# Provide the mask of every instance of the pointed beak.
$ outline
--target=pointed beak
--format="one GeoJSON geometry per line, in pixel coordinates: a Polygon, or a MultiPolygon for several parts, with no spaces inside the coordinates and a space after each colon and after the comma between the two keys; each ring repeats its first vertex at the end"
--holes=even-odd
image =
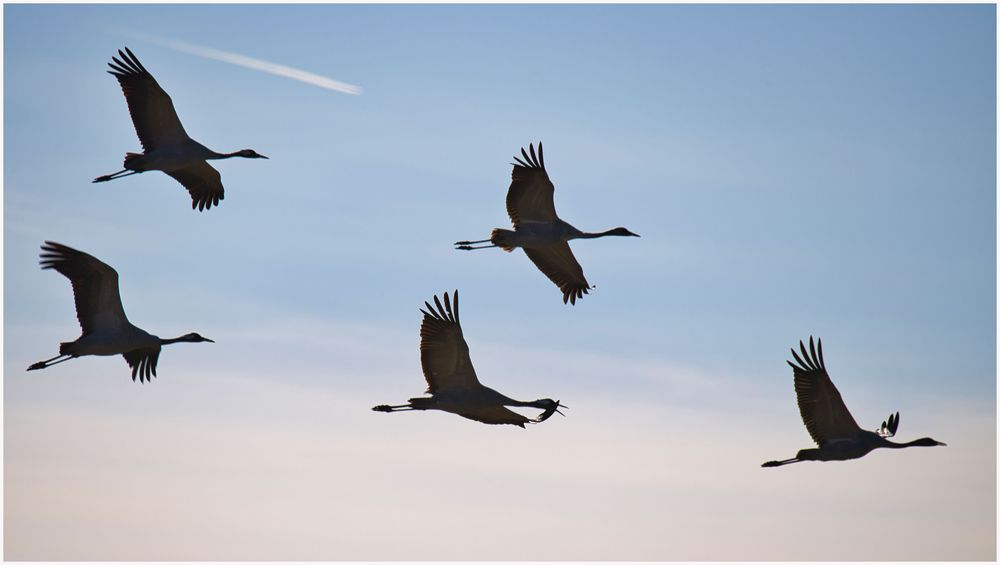
{"type": "Polygon", "coordinates": [[[204,341],[208,342],[215,343],[215,341],[211,339],[207,338],[203,338],[204,340],[204,341]]]}
{"type": "Polygon", "coordinates": [[[270,159],[266,156],[258,154],[259,158],[268,159],[270,159]]]}

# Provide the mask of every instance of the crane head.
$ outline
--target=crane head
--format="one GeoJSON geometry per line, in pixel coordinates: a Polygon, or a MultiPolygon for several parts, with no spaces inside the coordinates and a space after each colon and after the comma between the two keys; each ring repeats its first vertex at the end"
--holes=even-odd
{"type": "Polygon", "coordinates": [[[236,151],[236,155],[241,157],[248,158],[258,158],[267,159],[269,158],[258,153],[252,149],[244,149],[237,152],[236,151]]]}
{"type": "Polygon", "coordinates": [[[565,408],[569,408],[566,406],[561,404],[559,400],[545,399],[536,401],[536,405],[541,408],[544,408],[544,412],[535,419],[534,422],[539,423],[545,421],[555,413],[558,413],[563,416],[566,415],[559,410],[560,407],[565,408]]]}
{"type": "Polygon", "coordinates": [[[193,343],[207,342],[214,343],[214,340],[204,337],[199,334],[195,332],[193,332],[183,336],[180,340],[193,343]]]}
{"type": "Polygon", "coordinates": [[[625,236],[640,237],[639,235],[634,233],[623,227],[617,227],[607,232],[608,235],[625,236]]]}

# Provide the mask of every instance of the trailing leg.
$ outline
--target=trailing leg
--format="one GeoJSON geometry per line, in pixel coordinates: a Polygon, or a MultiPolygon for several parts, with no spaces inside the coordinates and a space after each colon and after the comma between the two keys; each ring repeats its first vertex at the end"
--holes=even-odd
{"type": "Polygon", "coordinates": [[[409,404],[404,405],[399,405],[395,406],[385,405],[377,405],[372,408],[373,411],[390,412],[406,410],[414,410],[418,408],[415,408],[409,404]]]}
{"type": "Polygon", "coordinates": [[[74,358],[73,355],[61,354],[48,360],[42,361],[37,362],[28,367],[27,371],[43,369],[48,367],[68,360],[74,358]]]}
{"type": "Polygon", "coordinates": [[[107,175],[103,175],[96,178],[92,181],[93,183],[104,182],[142,172],[143,171],[131,171],[128,169],[124,169],[118,172],[107,175]]]}

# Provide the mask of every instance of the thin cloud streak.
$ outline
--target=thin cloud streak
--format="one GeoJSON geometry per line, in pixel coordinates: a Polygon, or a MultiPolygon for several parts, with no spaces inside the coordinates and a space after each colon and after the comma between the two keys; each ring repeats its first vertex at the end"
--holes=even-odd
{"type": "Polygon", "coordinates": [[[362,87],[339,81],[313,73],[280,64],[253,58],[243,55],[178,41],[144,36],[143,39],[168,48],[206,58],[236,65],[303,82],[326,89],[353,95],[360,95],[363,91],[362,87]]]}

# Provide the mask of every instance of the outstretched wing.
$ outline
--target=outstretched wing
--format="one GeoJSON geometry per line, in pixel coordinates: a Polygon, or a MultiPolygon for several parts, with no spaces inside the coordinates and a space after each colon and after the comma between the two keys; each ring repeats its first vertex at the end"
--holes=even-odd
{"type": "Polygon", "coordinates": [[[559,242],[554,244],[538,247],[523,247],[524,252],[535,265],[540,270],[563,292],[563,303],[569,302],[575,305],[576,300],[589,292],[590,287],[584,276],[582,268],[576,260],[567,242],[559,242]]]}
{"type": "Polygon", "coordinates": [[[126,47],[124,52],[118,51],[120,58],[113,56],[113,63],[107,63],[112,70],[108,72],[116,77],[125,96],[136,132],[145,152],[150,152],[158,147],[183,142],[188,137],[176,113],[169,95],[161,88],[153,77],[143,66],[132,52],[126,47]]]}
{"type": "Polygon", "coordinates": [[[156,367],[161,348],[158,344],[155,346],[133,350],[122,354],[132,371],[132,380],[135,381],[137,376],[141,382],[149,381],[156,376],[156,367]]]}
{"type": "Polygon", "coordinates": [[[501,405],[493,405],[491,406],[480,406],[458,414],[463,417],[487,424],[510,424],[519,426],[524,428],[526,423],[532,422],[529,418],[512,411],[501,405]]]}
{"type": "Polygon", "coordinates": [[[855,421],[844,403],[840,394],[830,379],[825,367],[820,339],[818,346],[818,353],[811,336],[808,352],[800,340],[801,358],[794,349],[791,350],[797,364],[788,361],[794,372],[794,384],[801,416],[806,427],[813,440],[821,447],[828,441],[846,438],[856,438],[862,431],[855,421]]]}
{"type": "Polygon", "coordinates": [[[192,198],[192,209],[196,208],[200,211],[219,205],[220,200],[224,199],[224,190],[221,180],[220,173],[206,162],[202,162],[179,169],[164,172],[182,184],[188,191],[192,198]]]}
{"type": "Polygon", "coordinates": [[[877,434],[885,438],[893,437],[898,429],[899,421],[899,413],[898,411],[894,414],[890,414],[887,420],[884,420],[881,425],[876,431],[877,434]]]}
{"type": "Polygon", "coordinates": [[[551,223],[558,219],[554,207],[553,199],[554,187],[545,170],[541,143],[540,141],[537,157],[533,145],[529,145],[530,155],[522,148],[523,160],[515,156],[515,162],[512,172],[512,181],[506,197],[506,207],[514,228],[518,228],[522,222],[538,222],[551,223]]]}
{"type": "Polygon", "coordinates": [[[72,283],[77,316],[84,336],[98,330],[116,330],[128,324],[119,293],[118,274],[113,268],[88,254],[58,243],[46,241],[42,247],[41,260],[42,269],[54,269],[69,279],[72,283]]]}
{"type": "Polygon", "coordinates": [[[454,293],[454,309],[447,293],[444,293],[444,306],[435,294],[434,299],[435,307],[426,302],[427,311],[421,309],[423,316],[420,332],[421,339],[420,348],[422,369],[428,385],[428,392],[432,394],[441,390],[466,390],[481,386],[476,376],[471,360],[468,346],[463,336],[459,319],[457,289],[454,293]]]}

